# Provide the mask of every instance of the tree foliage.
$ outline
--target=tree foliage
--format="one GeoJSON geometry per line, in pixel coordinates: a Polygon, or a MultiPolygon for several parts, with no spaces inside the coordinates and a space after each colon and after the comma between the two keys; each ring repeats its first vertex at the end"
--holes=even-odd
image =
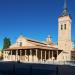
{"type": "Polygon", "coordinates": [[[11,42],[9,38],[5,37],[3,41],[3,49],[9,48],[9,47],[11,44],[11,42]]]}

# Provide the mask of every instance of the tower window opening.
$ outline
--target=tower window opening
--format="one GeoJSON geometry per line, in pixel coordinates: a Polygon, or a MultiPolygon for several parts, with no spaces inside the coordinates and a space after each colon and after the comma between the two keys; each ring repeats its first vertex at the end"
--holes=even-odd
{"type": "Polygon", "coordinates": [[[66,31],[66,24],[64,24],[64,28],[66,31]]]}
{"type": "Polygon", "coordinates": [[[61,25],[61,31],[63,29],[63,25],[61,25]]]}

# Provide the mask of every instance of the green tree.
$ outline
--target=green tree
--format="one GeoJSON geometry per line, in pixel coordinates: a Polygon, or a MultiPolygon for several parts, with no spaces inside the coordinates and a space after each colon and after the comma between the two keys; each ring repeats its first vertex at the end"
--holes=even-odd
{"type": "Polygon", "coordinates": [[[11,42],[9,38],[5,37],[3,41],[3,49],[9,48],[9,47],[11,44],[11,42]]]}

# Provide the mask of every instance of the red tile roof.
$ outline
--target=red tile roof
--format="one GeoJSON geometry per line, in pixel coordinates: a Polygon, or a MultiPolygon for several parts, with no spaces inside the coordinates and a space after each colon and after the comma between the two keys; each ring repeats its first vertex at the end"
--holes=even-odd
{"type": "Polygon", "coordinates": [[[4,50],[12,50],[23,49],[23,50],[28,49],[37,49],[50,50],[58,50],[58,48],[51,47],[45,46],[20,46],[22,47],[18,47],[8,48],[4,50]]]}

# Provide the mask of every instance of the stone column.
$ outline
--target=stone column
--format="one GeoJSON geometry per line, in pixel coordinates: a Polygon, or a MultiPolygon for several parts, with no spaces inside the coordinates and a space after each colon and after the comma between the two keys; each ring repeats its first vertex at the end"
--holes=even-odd
{"type": "Polygon", "coordinates": [[[45,52],[45,62],[46,60],[46,50],[45,52]]]}
{"type": "Polygon", "coordinates": [[[42,49],[41,51],[41,63],[42,61],[42,49]]]}
{"type": "Polygon", "coordinates": [[[58,56],[58,49],[57,51],[57,58],[58,56]]]}
{"type": "Polygon", "coordinates": [[[36,58],[37,56],[37,48],[36,50],[36,58]]]}
{"type": "Polygon", "coordinates": [[[7,52],[3,51],[3,55],[4,61],[6,58],[6,53],[7,52]]]}
{"type": "Polygon", "coordinates": [[[11,52],[11,60],[10,58],[11,62],[13,58],[12,53],[12,49],[11,52]]]}
{"type": "Polygon", "coordinates": [[[25,51],[25,62],[26,60],[26,49],[25,51]]]}
{"type": "MultiPolygon", "coordinates": [[[[30,58],[32,59],[32,50],[30,50],[30,58]]],[[[32,61],[33,60],[31,60],[31,61],[32,61]]]]}
{"type": "Polygon", "coordinates": [[[50,58],[50,49],[49,51],[49,60],[50,58]]]}
{"type": "Polygon", "coordinates": [[[37,48],[36,51],[36,61],[38,61],[38,57],[37,48]]]}
{"type": "Polygon", "coordinates": [[[53,58],[53,50],[52,52],[52,60],[53,58]]]}
{"type": "Polygon", "coordinates": [[[16,50],[16,61],[18,61],[18,50],[16,50]]]}
{"type": "Polygon", "coordinates": [[[20,49],[20,61],[22,60],[21,56],[22,58],[22,53],[20,49]]]}
{"type": "Polygon", "coordinates": [[[30,55],[32,55],[32,50],[30,50],[30,55]]]}

